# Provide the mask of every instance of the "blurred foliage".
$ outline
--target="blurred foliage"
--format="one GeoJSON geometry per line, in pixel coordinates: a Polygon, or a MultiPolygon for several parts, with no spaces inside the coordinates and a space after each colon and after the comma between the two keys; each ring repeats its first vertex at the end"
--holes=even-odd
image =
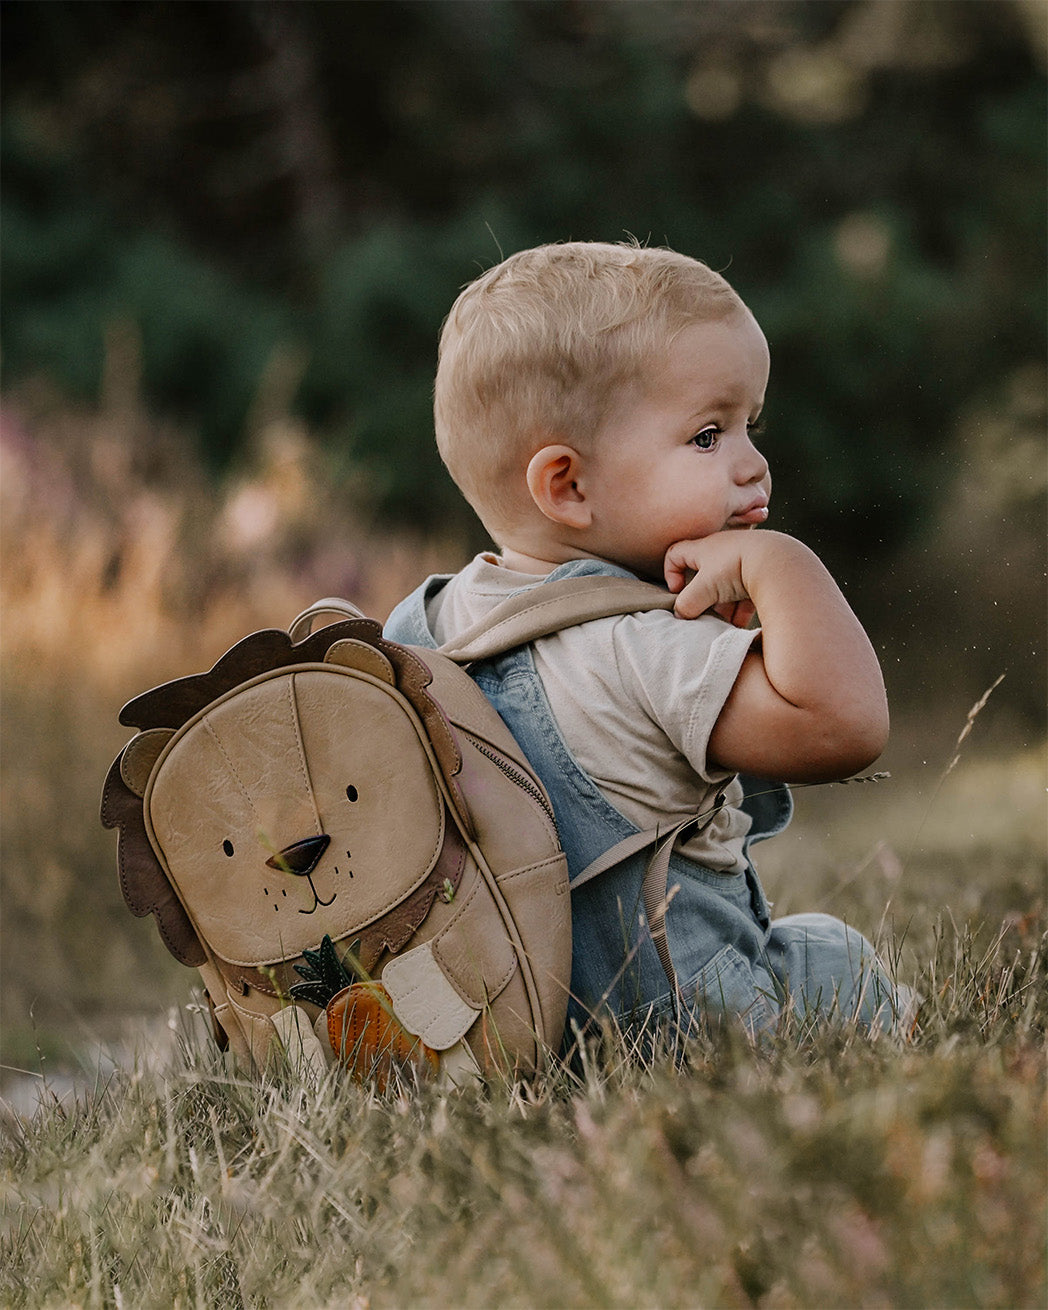
{"type": "Polygon", "coordinates": [[[725,270],[761,320],[773,347],[768,446],[776,471],[778,519],[841,563],[902,541],[944,497],[966,415],[1003,397],[1016,370],[1044,361],[1045,70],[1043,5],[1022,0],[587,0],[418,0],[186,3],[15,0],[4,4],[3,351],[8,382],[44,372],[78,395],[96,395],[104,377],[107,331],[130,325],[139,335],[143,389],[152,407],[195,427],[212,468],[224,470],[240,451],[252,406],[280,360],[288,404],[349,467],[365,469],[380,507],[423,528],[444,517],[471,522],[432,449],[430,400],[438,327],[459,288],[502,253],[563,238],[639,239],[673,246],[725,270]]]}

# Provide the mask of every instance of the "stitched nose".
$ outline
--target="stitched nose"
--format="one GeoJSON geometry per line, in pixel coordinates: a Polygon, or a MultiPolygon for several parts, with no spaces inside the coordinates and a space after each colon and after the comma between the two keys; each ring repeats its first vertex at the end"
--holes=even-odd
{"type": "Polygon", "coordinates": [[[299,876],[308,876],[313,872],[330,843],[330,838],[326,833],[292,843],[278,854],[266,860],[266,866],[299,876]]]}

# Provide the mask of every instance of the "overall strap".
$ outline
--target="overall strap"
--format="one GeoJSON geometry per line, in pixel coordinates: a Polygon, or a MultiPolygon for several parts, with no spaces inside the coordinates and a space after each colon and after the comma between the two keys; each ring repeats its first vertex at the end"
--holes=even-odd
{"type": "Polygon", "coordinates": [[[440,653],[457,663],[467,663],[495,656],[561,630],[600,618],[659,609],[672,610],[676,598],[664,588],[637,579],[591,575],[577,578],[563,578],[524,590],[499,603],[480,621],[459,634],[455,640],[439,648],[440,653]]]}
{"type": "Polygon", "coordinates": [[[655,847],[646,867],[642,885],[642,894],[651,938],[669,983],[675,1008],[679,1012],[681,998],[678,980],[670,955],[665,924],[666,910],[679,887],[668,888],[668,878],[671,855],[678,840],[683,840],[709,823],[717,812],[719,805],[710,810],[689,816],[668,828],[656,828],[638,832],[618,842],[589,864],[571,883],[572,891],[598,877],[622,861],[647,848],[655,847]]]}

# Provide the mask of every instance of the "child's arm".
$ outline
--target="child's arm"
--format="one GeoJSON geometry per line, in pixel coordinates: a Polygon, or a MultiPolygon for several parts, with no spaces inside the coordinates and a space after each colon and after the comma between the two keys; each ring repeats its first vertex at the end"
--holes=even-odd
{"type": "Polygon", "coordinates": [[[888,735],[888,712],[880,667],[868,638],[825,566],[810,549],[792,537],[770,531],[728,530],[700,540],[678,542],[667,551],[664,574],[671,591],[679,592],[674,610],[683,618],[692,618],[712,608],[749,600],[757,607],[762,629],[761,641],[748,656],[711,733],[708,755],[721,767],[789,782],[824,781],[842,777],[867,767],[881,753],[888,735]]]}

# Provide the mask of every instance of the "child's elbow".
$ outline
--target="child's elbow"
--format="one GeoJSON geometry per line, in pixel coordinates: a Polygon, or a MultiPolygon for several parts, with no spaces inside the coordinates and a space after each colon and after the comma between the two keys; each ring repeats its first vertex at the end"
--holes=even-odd
{"type": "Polygon", "coordinates": [[[859,705],[841,705],[829,712],[824,708],[821,713],[808,721],[794,758],[787,767],[790,775],[782,780],[789,782],[821,783],[836,781],[862,772],[878,759],[886,744],[888,735],[887,709],[870,708],[860,711],[859,705]]]}
{"type": "Polygon", "coordinates": [[[862,772],[877,760],[886,746],[889,733],[889,717],[886,702],[878,705],[856,706],[841,715],[827,743],[827,761],[838,778],[862,772]]]}

